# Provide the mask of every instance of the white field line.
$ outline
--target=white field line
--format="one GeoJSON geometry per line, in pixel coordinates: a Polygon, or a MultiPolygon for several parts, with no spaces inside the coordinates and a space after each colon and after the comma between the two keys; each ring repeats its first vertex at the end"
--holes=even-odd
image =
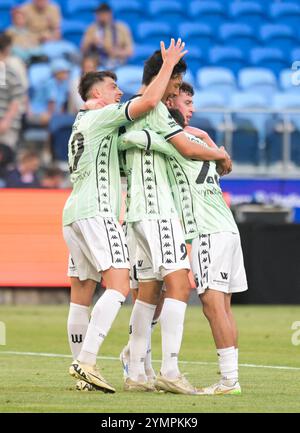
{"type": "MultiPolygon", "coordinates": [[[[34,356],[54,358],[72,358],[72,355],[58,354],[46,353],[28,352],[4,351],[0,350],[0,355],[5,355],[28,356],[34,356]]],[[[300,367],[280,366],[265,365],[249,364],[239,364],[239,367],[254,368],[276,369],[283,370],[291,370],[300,371],[300,367]]],[[[179,363],[189,365],[217,365],[216,362],[192,361],[179,361],[179,363]]],[[[117,357],[99,356],[98,359],[107,360],[119,361],[119,358],[117,357]]],[[[160,363],[162,360],[153,360],[153,362],[160,363]]]]}

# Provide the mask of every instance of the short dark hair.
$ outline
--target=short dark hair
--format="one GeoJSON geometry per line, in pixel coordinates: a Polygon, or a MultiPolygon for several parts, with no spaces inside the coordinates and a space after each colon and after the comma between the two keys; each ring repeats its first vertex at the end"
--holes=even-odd
{"type": "Polygon", "coordinates": [[[78,90],[81,97],[83,101],[87,101],[89,92],[91,88],[95,83],[103,81],[105,77],[109,77],[113,79],[115,81],[117,81],[117,77],[115,73],[111,71],[99,71],[95,72],[89,72],[82,76],[79,85],[78,90]]]}
{"type": "Polygon", "coordinates": [[[1,32],[0,35],[0,52],[4,52],[5,50],[6,49],[11,46],[12,42],[12,38],[5,32],[1,32]]]}
{"type": "Polygon", "coordinates": [[[97,13],[108,12],[112,12],[112,8],[108,5],[110,4],[105,3],[101,3],[96,9],[95,12],[97,13]]]}
{"type": "MultiPolygon", "coordinates": [[[[162,66],[163,62],[161,51],[157,50],[145,61],[142,82],[143,85],[149,85],[152,80],[159,72],[162,66]]],[[[175,78],[177,76],[186,72],[187,68],[186,62],[182,58],[175,66],[173,70],[171,78],[175,78]]]]}
{"type": "Polygon", "coordinates": [[[182,82],[182,83],[179,90],[184,93],[188,94],[190,96],[194,96],[194,90],[193,86],[186,82],[182,82]]]}
{"type": "Polygon", "coordinates": [[[185,124],[184,116],[182,114],[179,109],[171,108],[168,110],[170,114],[173,118],[178,124],[179,125],[183,128],[184,128],[185,124]]]}

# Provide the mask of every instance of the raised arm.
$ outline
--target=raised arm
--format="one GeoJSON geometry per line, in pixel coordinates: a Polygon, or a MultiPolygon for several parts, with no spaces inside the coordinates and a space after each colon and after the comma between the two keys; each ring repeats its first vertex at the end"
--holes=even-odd
{"type": "Polygon", "coordinates": [[[161,101],[166,89],[174,68],[179,61],[188,51],[183,51],[186,44],[179,39],[175,45],[174,39],[172,39],[168,50],[166,50],[163,42],[161,42],[161,49],[163,60],[163,64],[157,76],[147,88],[141,97],[132,101],[130,105],[130,118],[135,119],[152,110],[161,101]]]}

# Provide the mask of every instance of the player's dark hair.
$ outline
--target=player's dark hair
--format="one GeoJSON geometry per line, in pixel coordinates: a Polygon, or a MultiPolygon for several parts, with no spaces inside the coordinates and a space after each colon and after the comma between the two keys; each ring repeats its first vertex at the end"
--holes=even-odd
{"type": "Polygon", "coordinates": [[[109,4],[105,3],[103,3],[99,5],[95,10],[96,13],[111,12],[112,12],[112,9],[109,4]]]}
{"type": "Polygon", "coordinates": [[[184,128],[185,124],[184,116],[182,114],[178,109],[171,108],[168,110],[170,114],[173,118],[178,124],[179,125],[183,128],[184,128]]]}
{"type": "Polygon", "coordinates": [[[180,87],[180,92],[186,93],[186,94],[190,96],[194,96],[194,90],[193,86],[186,82],[182,82],[182,83],[180,87]]]}
{"type": "Polygon", "coordinates": [[[117,81],[117,77],[115,73],[111,71],[99,71],[97,72],[89,72],[82,76],[79,85],[78,90],[81,97],[83,101],[87,101],[89,92],[94,84],[98,82],[102,82],[103,81],[105,77],[109,77],[113,79],[115,81],[117,81]]]}
{"type": "Polygon", "coordinates": [[[1,32],[0,35],[0,52],[4,52],[7,48],[11,46],[12,42],[12,38],[6,33],[5,32],[1,32]]]}
{"type": "MultiPolygon", "coordinates": [[[[145,61],[142,82],[143,85],[149,85],[152,80],[159,72],[162,66],[163,62],[161,51],[157,50],[145,61]]],[[[177,76],[185,73],[187,69],[187,64],[182,58],[175,66],[172,73],[171,78],[177,77],[177,76]]]]}

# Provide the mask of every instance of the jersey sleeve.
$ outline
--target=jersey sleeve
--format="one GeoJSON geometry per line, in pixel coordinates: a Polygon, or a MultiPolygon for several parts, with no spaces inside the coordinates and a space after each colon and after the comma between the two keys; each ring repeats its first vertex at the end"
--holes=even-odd
{"type": "Polygon", "coordinates": [[[95,111],[95,115],[94,120],[100,127],[105,129],[118,128],[134,120],[130,117],[129,108],[131,101],[125,103],[115,104],[111,104],[101,109],[95,111]]]}
{"type": "Polygon", "coordinates": [[[148,129],[138,131],[132,130],[122,135],[119,139],[119,150],[127,150],[133,147],[137,147],[146,151],[155,151],[163,153],[169,156],[173,156],[177,152],[173,146],[162,136],[153,131],[148,129]]]}
{"type": "Polygon", "coordinates": [[[165,105],[160,102],[155,109],[150,112],[148,118],[148,125],[151,130],[156,132],[161,135],[167,140],[171,139],[174,136],[182,132],[183,130],[177,123],[169,113],[165,105]]]}

